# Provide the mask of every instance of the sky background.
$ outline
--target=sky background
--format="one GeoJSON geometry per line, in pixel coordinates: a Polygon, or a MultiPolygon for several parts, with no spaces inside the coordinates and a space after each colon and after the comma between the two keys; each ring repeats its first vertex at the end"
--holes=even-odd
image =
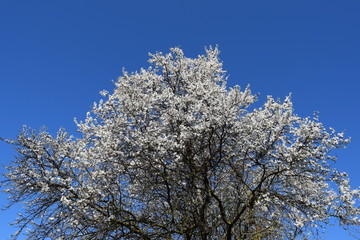
{"type": "MultiPolygon", "coordinates": [[[[220,57],[229,76],[229,86],[250,84],[252,91],[260,94],[259,102],[263,103],[268,95],[283,99],[291,92],[296,113],[302,117],[311,116],[314,111],[319,111],[320,120],[328,127],[332,127],[339,131],[346,130],[346,135],[352,137],[352,142],[347,149],[336,152],[338,159],[337,168],[348,173],[353,187],[360,186],[360,161],[358,152],[360,148],[360,45],[360,0],[325,1],[321,0],[259,0],[249,1],[179,0],[107,1],[80,0],[46,1],[0,0],[0,137],[14,139],[24,124],[38,130],[44,125],[54,134],[61,126],[75,134],[74,116],[81,121],[94,102],[100,99],[99,91],[114,89],[113,80],[120,76],[123,67],[129,72],[148,67],[148,52],[167,52],[170,47],[181,46],[186,56],[193,57],[204,53],[204,47],[218,45],[221,52],[220,57]]],[[[16,230],[7,225],[15,219],[18,208],[0,212],[0,239],[5,239],[16,230]]],[[[15,151],[5,143],[0,142],[0,163],[6,165],[14,158],[15,151]]],[[[337,227],[328,229],[324,239],[335,240],[354,239],[337,227]]],[[[0,192],[0,207],[6,206],[6,195],[0,192]]]]}

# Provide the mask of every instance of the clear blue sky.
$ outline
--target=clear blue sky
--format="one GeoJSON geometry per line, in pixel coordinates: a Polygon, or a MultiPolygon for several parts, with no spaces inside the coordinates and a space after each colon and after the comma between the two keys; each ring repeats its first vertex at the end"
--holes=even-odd
{"type": "MultiPolygon", "coordinates": [[[[98,101],[100,97],[98,93],[101,89],[113,90],[113,82],[121,73],[122,66],[131,72],[147,65],[148,52],[167,51],[170,47],[179,46],[184,49],[186,55],[194,57],[203,52],[205,46],[218,44],[221,51],[220,56],[229,75],[229,86],[250,84],[253,91],[260,93],[260,103],[269,95],[282,98],[292,91],[295,110],[301,117],[311,116],[314,111],[320,111],[320,119],[325,125],[347,133],[353,140],[347,149],[338,151],[338,169],[349,172],[353,188],[360,185],[360,161],[358,152],[360,148],[360,0],[316,0],[260,0],[256,1],[172,0],[134,1],[109,0],[105,1],[79,0],[48,1],[0,0],[0,111],[1,115],[0,136],[4,138],[14,138],[25,123],[36,130],[45,125],[52,132],[63,126],[71,132],[76,130],[73,118],[83,119],[94,101],[98,101]]],[[[7,226],[15,217],[16,209],[0,212],[0,239],[6,239],[12,229],[7,226]]],[[[0,163],[6,165],[14,156],[15,152],[4,143],[0,143],[0,163]]],[[[346,233],[334,228],[329,231],[325,239],[335,240],[352,239],[346,233]]],[[[0,192],[0,206],[6,206],[5,195],[0,192]]]]}

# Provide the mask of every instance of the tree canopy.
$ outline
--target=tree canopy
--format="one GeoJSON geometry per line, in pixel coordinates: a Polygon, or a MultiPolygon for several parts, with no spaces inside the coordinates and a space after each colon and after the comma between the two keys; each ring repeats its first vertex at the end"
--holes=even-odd
{"type": "Polygon", "coordinates": [[[350,189],[348,175],[333,168],[336,158],[331,151],[345,146],[349,141],[344,135],[322,125],[317,116],[302,118],[294,113],[290,95],[284,101],[274,100],[270,95],[261,108],[255,108],[252,104],[258,99],[248,88],[226,87],[227,76],[218,57],[218,48],[208,48],[206,54],[193,58],[186,58],[180,48],[173,48],[169,54],[158,53],[150,55],[150,67],[134,73],[124,72],[115,83],[114,93],[100,92],[105,99],[95,104],[84,121],[76,121],[81,137],[75,138],[61,128],[56,136],[52,136],[45,130],[37,132],[25,126],[16,140],[6,140],[16,147],[19,156],[8,165],[7,179],[3,184],[10,195],[11,204],[24,203],[25,209],[15,223],[19,228],[19,233],[28,228],[27,239],[228,239],[254,240],[259,239],[306,239],[316,235],[317,230],[335,219],[344,227],[360,225],[359,190],[350,189]]]}

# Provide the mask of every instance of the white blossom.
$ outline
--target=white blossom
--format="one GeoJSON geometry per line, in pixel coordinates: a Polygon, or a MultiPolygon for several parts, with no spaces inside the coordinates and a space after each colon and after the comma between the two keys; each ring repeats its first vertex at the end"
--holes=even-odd
{"type": "Polygon", "coordinates": [[[331,220],[337,220],[346,227],[359,225],[359,190],[351,189],[347,174],[332,168],[332,162],[336,160],[331,150],[344,147],[349,141],[343,134],[324,127],[317,117],[303,118],[294,114],[290,95],[283,101],[275,100],[270,95],[262,107],[254,109],[251,105],[257,100],[248,87],[242,89],[238,86],[226,87],[227,76],[218,57],[219,52],[217,48],[206,49],[206,54],[193,59],[185,57],[181,48],[173,48],[169,54],[156,53],[150,55],[150,67],[134,73],[123,72],[123,76],[116,81],[113,93],[102,91],[101,95],[107,98],[96,103],[83,121],[75,121],[82,136],[76,140],[62,128],[54,138],[44,130],[38,133],[26,127],[16,140],[7,141],[15,146],[19,156],[9,165],[5,191],[10,194],[11,203],[25,202],[25,210],[16,223],[21,230],[30,225],[28,239],[296,239],[307,239],[315,228],[320,228],[331,220]]]}

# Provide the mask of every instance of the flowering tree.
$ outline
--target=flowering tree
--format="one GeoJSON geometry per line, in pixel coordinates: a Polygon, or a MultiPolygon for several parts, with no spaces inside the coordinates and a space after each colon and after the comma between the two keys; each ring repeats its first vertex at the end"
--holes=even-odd
{"type": "Polygon", "coordinates": [[[304,239],[316,233],[316,229],[336,218],[343,226],[359,226],[359,190],[350,190],[348,175],[330,167],[336,158],[329,153],[333,149],[343,147],[349,140],[332,129],[326,129],[316,118],[302,118],[294,114],[290,97],[281,102],[269,97],[266,103],[259,109],[248,108],[257,99],[247,87],[243,90],[238,87],[226,88],[226,76],[218,57],[218,48],[206,50],[206,54],[194,59],[186,58],[180,48],[173,48],[169,54],[150,54],[151,67],[132,74],[126,72],[118,79],[114,93],[101,92],[106,99],[96,104],[83,122],[76,122],[82,137],[76,139],[61,129],[55,138],[45,131],[37,133],[26,127],[16,140],[7,141],[16,146],[18,156],[8,168],[7,179],[4,183],[12,203],[25,202],[25,209],[16,222],[20,232],[28,228],[28,239],[238,239],[304,239]]]}

